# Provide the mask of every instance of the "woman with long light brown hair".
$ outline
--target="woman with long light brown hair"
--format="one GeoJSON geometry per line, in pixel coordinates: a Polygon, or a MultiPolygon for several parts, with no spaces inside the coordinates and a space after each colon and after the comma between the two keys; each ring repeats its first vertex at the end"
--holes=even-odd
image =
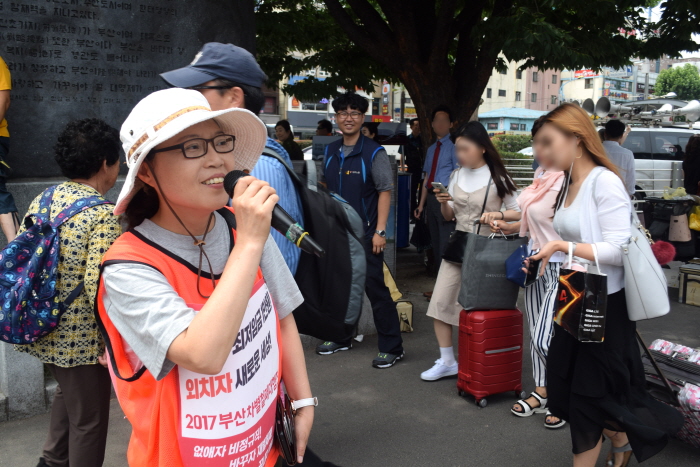
{"type": "MultiPolygon", "coordinates": [[[[598,273],[607,275],[608,299],[604,343],[582,343],[555,323],[547,360],[549,405],[552,414],[570,422],[575,467],[595,467],[605,435],[611,439],[612,448],[608,457],[608,465],[618,467],[628,465],[632,452],[640,463],[661,451],[666,445],[668,436],[682,426],[683,418],[677,411],[653,399],[645,390],[645,378],[639,350],[635,338],[636,324],[628,318],[625,295],[621,245],[629,239],[631,206],[629,197],[615,167],[608,159],[593,125],[584,110],[572,104],[564,104],[545,116],[545,122],[536,135],[539,153],[550,160],[556,169],[565,171],[565,181],[555,207],[554,228],[563,240],[548,242],[531,260],[543,260],[542,271],[553,254],[573,249],[575,262],[592,262],[597,247],[600,269],[598,273]]],[[[595,266],[591,264],[588,271],[596,272],[595,266]]]]}

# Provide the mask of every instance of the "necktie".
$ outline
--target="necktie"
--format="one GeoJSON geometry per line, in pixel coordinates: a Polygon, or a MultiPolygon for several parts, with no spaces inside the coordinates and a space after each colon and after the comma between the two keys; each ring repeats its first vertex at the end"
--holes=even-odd
{"type": "Polygon", "coordinates": [[[435,179],[436,171],[438,166],[438,162],[440,151],[441,145],[442,145],[441,141],[437,141],[432,163],[431,172],[430,172],[426,187],[429,189],[432,189],[432,184],[435,179]]]}

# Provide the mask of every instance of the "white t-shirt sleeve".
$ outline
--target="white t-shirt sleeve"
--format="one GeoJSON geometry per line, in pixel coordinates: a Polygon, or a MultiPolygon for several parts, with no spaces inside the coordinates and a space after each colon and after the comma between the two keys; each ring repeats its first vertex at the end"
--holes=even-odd
{"type": "Polygon", "coordinates": [[[103,269],[105,310],[119,333],[138,358],[158,381],[163,378],[173,369],[174,363],[166,359],[167,352],[174,339],[189,327],[195,313],[175,291],[162,273],[147,265],[126,263],[109,265],[103,269]]]}

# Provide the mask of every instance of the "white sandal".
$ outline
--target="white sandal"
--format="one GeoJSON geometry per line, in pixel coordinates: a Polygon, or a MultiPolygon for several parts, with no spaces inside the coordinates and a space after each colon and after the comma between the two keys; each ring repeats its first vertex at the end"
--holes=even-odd
{"type": "Polygon", "coordinates": [[[528,417],[534,414],[547,412],[547,404],[548,398],[544,398],[536,392],[534,390],[530,395],[530,397],[534,397],[539,403],[539,406],[534,408],[529,405],[524,398],[516,402],[523,410],[520,412],[515,410],[511,407],[511,412],[515,415],[519,417],[528,417]]]}
{"type": "Polygon", "coordinates": [[[563,427],[566,423],[566,421],[562,419],[559,419],[559,421],[554,423],[548,423],[547,418],[551,417],[560,418],[555,416],[548,410],[546,412],[544,427],[551,429],[557,429],[563,427]]]}

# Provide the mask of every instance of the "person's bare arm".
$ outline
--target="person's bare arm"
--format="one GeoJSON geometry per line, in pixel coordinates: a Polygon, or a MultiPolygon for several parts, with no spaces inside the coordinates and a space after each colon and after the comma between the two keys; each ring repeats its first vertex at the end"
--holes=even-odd
{"type": "MultiPolygon", "coordinates": [[[[391,191],[385,191],[383,192],[379,192],[378,203],[377,226],[377,230],[386,230],[386,226],[391,202],[391,191]]],[[[386,238],[382,237],[375,233],[372,238],[373,250],[373,254],[379,254],[385,248],[386,242],[386,238]]]]}
{"type": "Polygon", "coordinates": [[[168,349],[167,358],[176,364],[192,371],[204,374],[215,374],[220,372],[234,344],[244,316],[257,273],[265,243],[268,238],[271,220],[271,213],[279,198],[268,184],[251,177],[245,177],[237,182],[232,203],[236,212],[237,228],[237,241],[229,257],[217,287],[200,311],[195,316],[187,329],[175,338],[168,349]],[[227,323],[226,327],[220,324],[227,323]]]}
{"type": "Polygon", "coordinates": [[[10,106],[11,101],[10,94],[10,90],[0,90],[0,122],[4,119],[8,110],[10,106]]]}
{"type": "MultiPolygon", "coordinates": [[[[308,377],[303,349],[294,317],[290,314],[280,321],[282,348],[282,370],[287,391],[292,400],[311,399],[312,395],[308,377]]],[[[299,463],[303,462],[303,458],[313,422],[315,409],[312,405],[298,410],[295,420],[295,434],[297,442],[297,455],[299,463]]]]}
{"type": "Polygon", "coordinates": [[[422,185],[420,198],[418,206],[414,212],[414,217],[418,219],[420,218],[424,209],[426,201],[428,194],[425,184],[425,179],[422,185]]]}
{"type": "Polygon", "coordinates": [[[495,221],[499,221],[512,222],[521,220],[521,212],[513,210],[505,210],[507,211],[486,212],[481,215],[480,223],[485,224],[491,224],[495,221]]]}

